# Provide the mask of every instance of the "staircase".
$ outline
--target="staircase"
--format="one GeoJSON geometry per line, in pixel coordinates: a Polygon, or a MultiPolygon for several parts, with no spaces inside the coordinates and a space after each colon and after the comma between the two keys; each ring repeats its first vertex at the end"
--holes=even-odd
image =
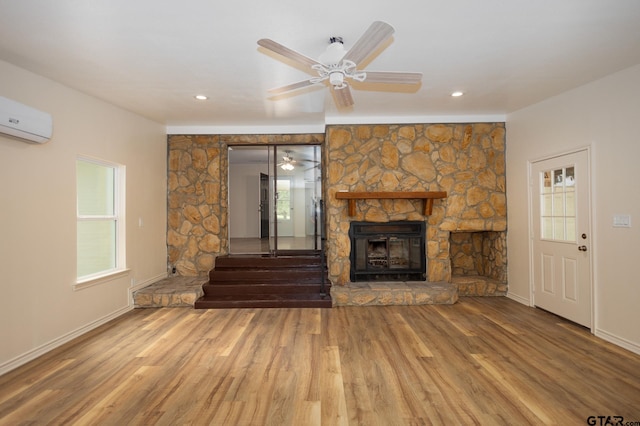
{"type": "Polygon", "coordinates": [[[231,255],[217,257],[215,268],[209,272],[209,281],[203,285],[204,295],[196,301],[194,307],[198,309],[233,308],[269,308],[292,307],[309,307],[332,308],[330,292],[331,283],[328,281],[326,268],[322,270],[320,255],[305,254],[274,257],[258,255],[231,255]],[[323,274],[325,286],[321,294],[323,274]]]}

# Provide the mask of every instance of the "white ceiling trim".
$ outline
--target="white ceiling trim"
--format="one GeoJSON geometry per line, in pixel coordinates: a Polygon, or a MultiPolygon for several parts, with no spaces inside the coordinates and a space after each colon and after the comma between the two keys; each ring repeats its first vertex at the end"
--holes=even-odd
{"type": "Polygon", "coordinates": [[[304,125],[291,125],[285,126],[281,125],[265,126],[166,126],[166,132],[169,135],[209,135],[232,134],[298,134],[325,133],[325,124],[306,124],[304,125]]]}
{"type": "Polygon", "coordinates": [[[326,124],[329,125],[387,124],[403,124],[426,123],[467,123],[490,122],[502,122],[506,121],[506,115],[502,114],[496,114],[494,115],[436,115],[414,116],[400,116],[390,117],[386,116],[376,117],[345,117],[337,116],[327,117],[326,124]]]}
{"type": "Polygon", "coordinates": [[[419,116],[375,117],[342,117],[336,116],[327,118],[326,123],[320,124],[258,126],[166,126],[166,135],[209,135],[232,134],[298,134],[325,133],[326,125],[357,125],[380,124],[448,123],[506,122],[506,115],[496,114],[494,115],[441,115],[419,116]]]}

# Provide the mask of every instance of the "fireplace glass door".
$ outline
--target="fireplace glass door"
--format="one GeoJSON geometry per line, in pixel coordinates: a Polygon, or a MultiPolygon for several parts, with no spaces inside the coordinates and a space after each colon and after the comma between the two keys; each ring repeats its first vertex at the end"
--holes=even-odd
{"type": "Polygon", "coordinates": [[[352,245],[350,281],[424,281],[426,277],[425,236],[425,222],[409,221],[403,222],[381,223],[352,222],[350,229],[350,236],[352,245]]]}

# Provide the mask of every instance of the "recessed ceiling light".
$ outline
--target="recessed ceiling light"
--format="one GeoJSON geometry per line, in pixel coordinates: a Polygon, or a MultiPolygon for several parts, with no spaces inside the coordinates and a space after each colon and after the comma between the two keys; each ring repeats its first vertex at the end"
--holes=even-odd
{"type": "Polygon", "coordinates": [[[207,100],[208,98],[207,96],[203,95],[195,95],[194,98],[198,100],[207,100]]]}
{"type": "Polygon", "coordinates": [[[459,97],[463,95],[464,93],[461,91],[455,91],[451,93],[451,96],[454,97],[459,97]]]}

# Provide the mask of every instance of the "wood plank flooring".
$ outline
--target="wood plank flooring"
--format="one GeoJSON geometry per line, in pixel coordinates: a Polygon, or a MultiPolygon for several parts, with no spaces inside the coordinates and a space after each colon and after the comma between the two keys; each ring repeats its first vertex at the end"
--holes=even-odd
{"type": "Polygon", "coordinates": [[[584,329],[541,310],[532,309],[501,297],[463,298],[455,305],[273,309],[199,310],[176,308],[135,310],[0,378],[0,425],[42,424],[133,425],[401,425],[586,424],[589,416],[623,416],[625,421],[640,422],[640,357],[594,337],[584,329]]]}

